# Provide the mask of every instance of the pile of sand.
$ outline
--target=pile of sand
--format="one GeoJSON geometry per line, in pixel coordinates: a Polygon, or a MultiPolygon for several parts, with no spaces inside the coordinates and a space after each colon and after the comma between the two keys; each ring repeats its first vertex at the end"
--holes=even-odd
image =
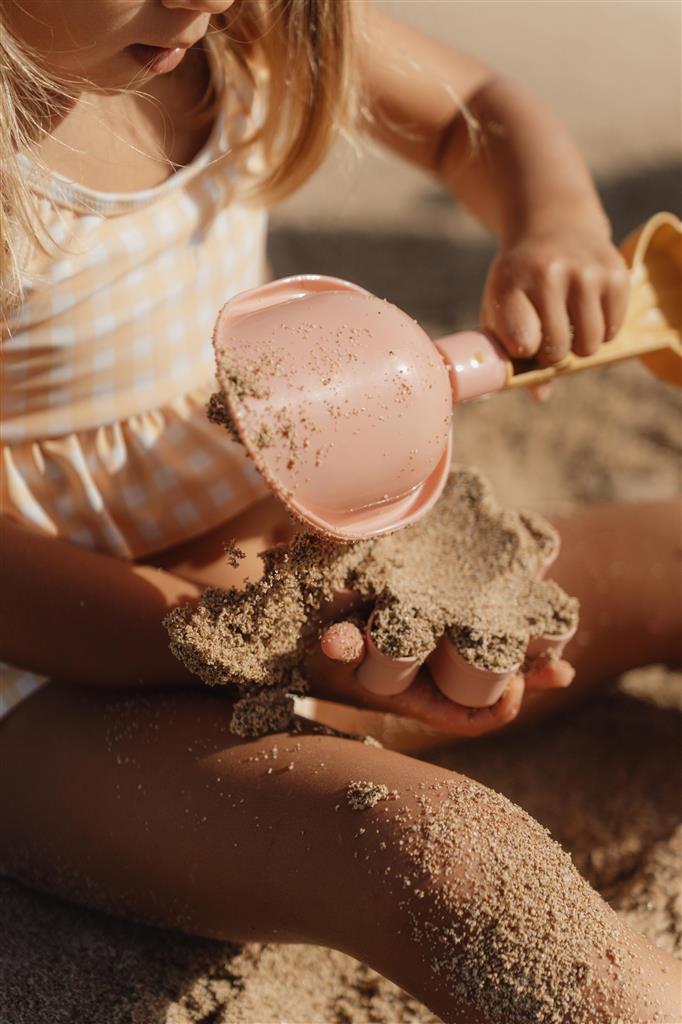
{"type": "Polygon", "coordinates": [[[371,638],[384,655],[423,662],[444,634],[468,663],[483,671],[513,672],[522,664],[529,641],[548,635],[570,635],[577,624],[577,603],[552,582],[539,578],[558,548],[557,534],[541,516],[500,509],[480,473],[459,467],[451,473],[442,496],[431,512],[416,524],[390,535],[349,545],[309,532],[300,532],[290,544],[265,551],[263,576],[243,589],[208,588],[195,610],[189,606],[173,610],[165,619],[173,652],[206,683],[234,685],[238,698],[230,727],[241,736],[253,736],[292,727],[293,693],[301,691],[300,666],[304,651],[319,637],[326,608],[337,594],[355,592],[365,618],[372,613],[371,638]]]}

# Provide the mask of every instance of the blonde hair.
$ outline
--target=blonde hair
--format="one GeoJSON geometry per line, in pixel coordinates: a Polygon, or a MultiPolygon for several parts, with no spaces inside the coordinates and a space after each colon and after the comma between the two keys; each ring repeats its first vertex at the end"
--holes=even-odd
{"type": "MultiPolygon", "coordinates": [[[[248,190],[251,197],[269,205],[295,190],[321,163],[337,131],[352,128],[359,106],[353,35],[353,0],[238,0],[231,9],[211,20],[210,42],[224,69],[225,82],[237,68],[246,74],[264,101],[264,115],[251,134],[240,143],[242,153],[257,146],[264,156],[262,172],[248,190]]],[[[40,66],[39,59],[0,25],[0,236],[4,261],[0,275],[0,310],[5,315],[22,300],[17,244],[21,237],[44,250],[49,241],[36,218],[32,191],[22,175],[16,154],[30,151],[77,83],[53,76],[40,66]]]]}
{"type": "Polygon", "coordinates": [[[18,241],[22,236],[45,248],[46,241],[45,232],[35,218],[31,193],[22,176],[16,157],[17,153],[30,150],[45,129],[41,128],[58,109],[58,84],[45,72],[30,53],[7,31],[0,26],[0,137],[0,236],[2,259],[0,270],[0,308],[3,318],[8,310],[21,299],[20,271],[17,250],[18,241]]]}

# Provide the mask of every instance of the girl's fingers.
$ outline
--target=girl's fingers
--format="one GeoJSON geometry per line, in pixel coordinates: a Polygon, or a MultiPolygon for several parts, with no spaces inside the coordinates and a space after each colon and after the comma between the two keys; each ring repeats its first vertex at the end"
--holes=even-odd
{"type": "Polygon", "coordinates": [[[525,676],[526,688],[528,692],[539,692],[554,689],[566,688],[571,684],[575,676],[575,671],[572,665],[564,660],[552,661],[546,658],[537,658],[528,669],[525,676]]]}
{"type": "Polygon", "coordinates": [[[474,737],[501,727],[516,717],[521,705],[525,684],[521,677],[514,677],[505,693],[492,708],[471,709],[452,702],[437,689],[427,672],[422,670],[405,692],[391,696],[375,694],[365,689],[358,680],[353,663],[346,664],[330,659],[321,653],[319,644],[305,659],[304,672],[311,683],[311,696],[371,710],[414,719],[438,731],[460,736],[474,737]]]}
{"type": "Polygon", "coordinates": [[[629,294],[629,274],[623,261],[622,264],[609,272],[602,294],[602,310],[605,326],[605,340],[608,341],[612,339],[621,327],[625,317],[629,294]]]}
{"type": "Polygon", "coordinates": [[[345,621],[330,625],[321,636],[320,645],[323,654],[332,661],[340,663],[350,668],[357,668],[364,659],[365,651],[365,639],[359,628],[353,623],[345,621]]]}
{"type": "Polygon", "coordinates": [[[313,691],[316,696],[417,720],[437,730],[459,736],[475,737],[502,727],[512,721],[519,713],[525,689],[535,692],[567,687],[574,677],[574,670],[567,661],[553,661],[547,658],[536,658],[528,670],[525,679],[519,675],[513,677],[501,698],[490,708],[470,708],[453,702],[435,686],[428,672],[422,670],[406,690],[401,693],[388,696],[371,692],[363,687],[355,672],[367,654],[364,633],[351,621],[333,623],[324,630],[319,643],[306,658],[305,673],[313,685],[313,691]]]}
{"type": "Polygon", "coordinates": [[[567,311],[573,333],[573,351],[579,356],[587,356],[595,353],[605,339],[605,325],[601,297],[601,287],[596,279],[576,278],[570,284],[567,300],[567,311]]]}
{"type": "Polygon", "coordinates": [[[487,708],[469,708],[453,702],[439,691],[426,672],[421,672],[406,691],[395,696],[380,698],[381,704],[379,709],[406,717],[414,718],[435,729],[466,737],[475,737],[502,727],[512,721],[520,711],[524,690],[524,679],[519,676],[513,677],[506,691],[496,704],[487,708]]]}
{"type": "Polygon", "coordinates": [[[536,356],[538,366],[549,366],[558,363],[571,351],[573,336],[572,328],[567,309],[567,283],[558,272],[546,276],[540,286],[535,288],[529,296],[532,300],[541,324],[542,332],[542,340],[536,356]]]}
{"type": "Polygon", "coordinates": [[[542,328],[536,310],[525,292],[519,288],[496,295],[491,295],[486,301],[482,315],[483,326],[490,328],[512,358],[530,359],[538,352],[542,339],[542,328]]]}
{"type": "Polygon", "coordinates": [[[626,313],[630,274],[619,252],[602,238],[579,230],[575,233],[563,230],[535,237],[528,237],[499,252],[488,275],[481,314],[482,325],[492,330],[513,358],[535,358],[539,366],[549,366],[561,361],[572,349],[579,355],[589,355],[618,331],[626,313]]]}

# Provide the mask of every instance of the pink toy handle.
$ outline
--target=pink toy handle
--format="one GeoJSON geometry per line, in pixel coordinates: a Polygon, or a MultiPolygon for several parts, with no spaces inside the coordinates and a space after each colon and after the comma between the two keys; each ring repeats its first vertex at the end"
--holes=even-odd
{"type": "Polygon", "coordinates": [[[435,344],[448,369],[453,396],[453,401],[457,403],[503,390],[507,385],[513,373],[511,361],[502,346],[490,335],[481,331],[468,330],[449,335],[437,340],[435,344]]]}

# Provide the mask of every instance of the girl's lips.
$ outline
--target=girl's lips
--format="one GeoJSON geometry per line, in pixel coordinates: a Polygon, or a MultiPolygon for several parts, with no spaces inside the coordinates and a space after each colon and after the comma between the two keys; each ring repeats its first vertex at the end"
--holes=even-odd
{"type": "Polygon", "coordinates": [[[166,73],[172,71],[179,65],[186,53],[186,49],[181,47],[171,48],[165,48],[141,44],[133,44],[129,48],[132,57],[147,70],[154,73],[166,73]]]}

